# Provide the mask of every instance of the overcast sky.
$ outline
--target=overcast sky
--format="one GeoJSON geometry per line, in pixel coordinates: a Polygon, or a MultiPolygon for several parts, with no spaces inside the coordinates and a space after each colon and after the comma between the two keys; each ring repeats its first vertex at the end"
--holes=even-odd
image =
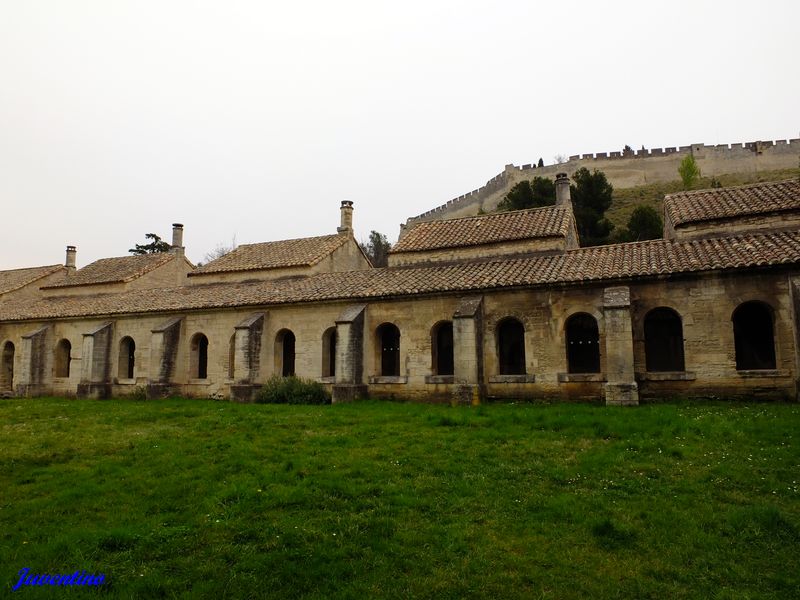
{"type": "Polygon", "coordinates": [[[402,221],[484,184],[508,163],[553,162],[553,156],[636,148],[785,139],[800,136],[800,3],[796,1],[662,2],[362,1],[246,1],[0,0],[0,197],[2,201],[0,269],[62,263],[66,244],[78,246],[78,267],[102,257],[123,255],[149,231],[171,239],[171,222],[184,222],[187,256],[197,262],[218,244],[247,243],[333,233],[338,224],[340,200],[354,201],[356,236],[363,240],[373,228],[396,240],[402,221]]]}

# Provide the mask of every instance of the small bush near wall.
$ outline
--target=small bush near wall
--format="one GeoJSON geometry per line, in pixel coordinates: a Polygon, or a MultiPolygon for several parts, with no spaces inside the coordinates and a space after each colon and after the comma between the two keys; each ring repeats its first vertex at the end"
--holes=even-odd
{"type": "Polygon", "coordinates": [[[256,398],[256,403],[277,404],[329,404],[332,400],[323,385],[315,381],[291,376],[287,377],[273,376],[263,386],[256,398]]]}

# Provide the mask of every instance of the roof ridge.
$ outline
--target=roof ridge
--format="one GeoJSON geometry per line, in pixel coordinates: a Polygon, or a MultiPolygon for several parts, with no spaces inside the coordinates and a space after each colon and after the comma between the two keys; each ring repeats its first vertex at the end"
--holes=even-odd
{"type": "Polygon", "coordinates": [[[347,238],[348,236],[342,233],[336,233],[332,234],[326,234],[315,236],[309,236],[286,239],[260,242],[254,242],[246,244],[240,244],[230,252],[233,252],[243,247],[249,247],[268,244],[272,244],[305,240],[309,240],[323,238],[329,238],[338,237],[347,238]]]}
{"type": "Polygon", "coordinates": [[[727,186],[719,188],[706,188],[695,190],[683,190],[673,193],[665,194],[665,199],[677,196],[687,196],[696,195],[704,193],[723,191],[733,191],[741,189],[748,189],[754,187],[769,185],[776,185],[788,183],[796,183],[800,186],[800,181],[796,178],[781,179],[783,180],[755,182],[733,186],[727,186]]]}
{"type": "Polygon", "coordinates": [[[516,214],[556,209],[559,210],[566,210],[565,207],[554,204],[546,206],[522,209],[509,210],[505,211],[495,211],[487,213],[462,217],[458,217],[450,219],[436,219],[428,221],[423,221],[412,224],[412,229],[420,225],[426,224],[445,223],[449,223],[457,221],[462,221],[495,217],[512,214],[516,214]]]}

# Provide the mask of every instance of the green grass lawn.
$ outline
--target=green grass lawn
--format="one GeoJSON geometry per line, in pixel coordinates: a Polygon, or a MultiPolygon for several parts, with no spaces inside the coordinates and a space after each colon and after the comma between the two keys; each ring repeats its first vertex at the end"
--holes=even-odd
{"type": "Polygon", "coordinates": [[[331,406],[244,405],[196,400],[140,401],[0,400],[0,591],[18,598],[84,597],[331,598],[800,598],[800,406],[791,404],[686,403],[617,408],[583,405],[490,405],[476,408],[373,402],[331,406]],[[103,588],[24,588],[11,592],[23,567],[37,573],[103,572],[109,581],[103,588]]]}

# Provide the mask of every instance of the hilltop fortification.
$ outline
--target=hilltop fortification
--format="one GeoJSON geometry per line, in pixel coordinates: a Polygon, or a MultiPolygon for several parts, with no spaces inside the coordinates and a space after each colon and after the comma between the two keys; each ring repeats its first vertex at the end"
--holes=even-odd
{"type": "Polygon", "coordinates": [[[694,144],[686,146],[597,153],[570,156],[568,162],[536,168],[535,163],[516,166],[511,164],[481,187],[451,200],[433,209],[407,220],[407,225],[419,222],[477,215],[482,210],[488,212],[494,210],[500,201],[516,183],[539,176],[553,179],[558,172],[566,172],[571,177],[579,168],[598,169],[605,173],[610,183],[616,188],[623,189],[658,182],[677,180],[677,169],[682,159],[690,153],[694,156],[704,176],[716,176],[735,173],[756,173],[797,167],[800,159],[800,139],[771,141],[756,141],[747,143],[714,145],[694,144]]]}

